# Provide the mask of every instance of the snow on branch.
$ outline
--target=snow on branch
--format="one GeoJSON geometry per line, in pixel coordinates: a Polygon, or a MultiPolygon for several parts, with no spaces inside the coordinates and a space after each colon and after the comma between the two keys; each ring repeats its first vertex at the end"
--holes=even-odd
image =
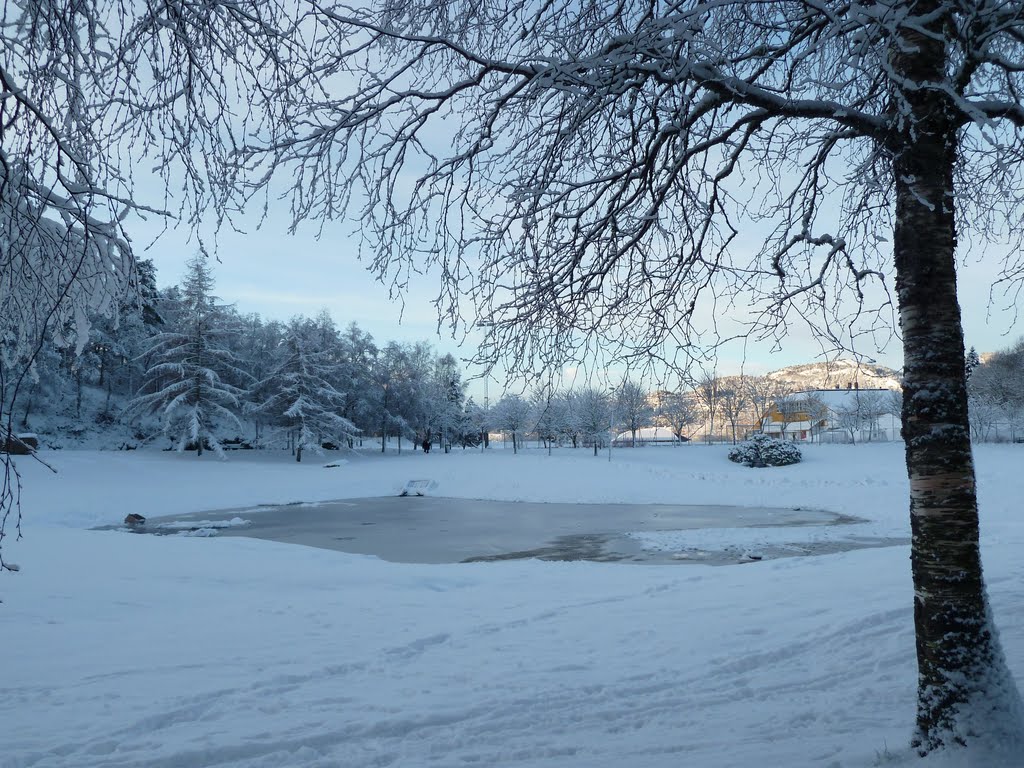
{"type": "Polygon", "coordinates": [[[784,333],[786,320],[775,308],[782,301],[803,301],[801,313],[824,327],[842,302],[823,299],[818,285],[840,262],[855,288],[841,313],[856,315],[862,302],[888,307],[887,293],[862,289],[883,270],[870,222],[888,214],[883,183],[870,198],[843,194],[848,172],[877,181],[891,124],[891,94],[880,66],[890,30],[863,8],[835,11],[831,4],[686,3],[630,8],[606,1],[565,2],[534,7],[489,3],[385,3],[361,10],[316,3],[310,13],[317,23],[306,69],[267,124],[278,131],[250,138],[237,157],[254,196],[286,169],[297,179],[291,204],[296,220],[349,216],[357,224],[370,268],[400,290],[410,269],[436,268],[447,280],[437,299],[442,322],[460,328],[467,296],[487,336],[482,357],[506,356],[524,369],[604,346],[622,357],[749,332],[774,316],[771,328],[784,333]],[[736,304],[750,308],[738,328],[718,329],[712,307],[736,304]],[[820,256],[811,241],[826,234],[847,244],[843,251],[820,256]],[[768,234],[752,251],[742,230],[752,224],[768,234]],[[842,206],[841,216],[822,215],[827,201],[842,206]],[[814,232],[799,249],[793,235],[814,232]],[[805,147],[829,144],[817,155],[805,147]]]}
{"type": "MultiPolygon", "coordinates": [[[[0,425],[10,430],[13,416],[7,409],[29,379],[45,342],[83,351],[93,321],[109,317],[116,326],[118,308],[124,306],[138,282],[131,228],[148,216],[195,226],[209,213],[223,218],[222,195],[214,194],[226,180],[226,168],[241,135],[257,128],[268,111],[259,105],[287,76],[285,62],[297,62],[294,50],[303,45],[296,4],[271,0],[173,0],[124,3],[119,0],[36,0],[5,3],[0,8],[0,425]]],[[[0,501],[1,539],[15,499],[11,468],[5,458],[0,501]]]]}

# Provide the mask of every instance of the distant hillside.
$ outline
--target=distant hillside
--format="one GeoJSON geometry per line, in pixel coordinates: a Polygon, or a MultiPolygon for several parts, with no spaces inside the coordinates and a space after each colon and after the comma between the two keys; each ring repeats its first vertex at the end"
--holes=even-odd
{"type": "Polygon", "coordinates": [[[850,360],[839,360],[832,362],[824,362],[790,366],[766,374],[768,378],[786,383],[798,389],[832,389],[837,386],[842,389],[855,384],[862,388],[882,388],[895,390],[900,388],[900,373],[890,368],[878,365],[862,363],[850,360]]]}

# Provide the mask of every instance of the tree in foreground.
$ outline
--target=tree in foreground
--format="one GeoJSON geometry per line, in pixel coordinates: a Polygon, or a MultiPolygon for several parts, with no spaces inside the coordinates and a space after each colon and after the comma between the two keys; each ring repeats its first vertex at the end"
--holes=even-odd
{"type": "MultiPolygon", "coordinates": [[[[915,746],[923,754],[945,745],[1021,743],[1021,700],[1003,658],[983,587],[955,267],[956,246],[1002,236],[1020,245],[1024,142],[1024,4],[1016,0],[795,0],[619,3],[608,0],[555,0],[541,4],[418,0],[394,4],[382,1],[359,7],[316,5],[306,67],[318,83],[297,79],[243,160],[265,185],[281,168],[319,181],[295,190],[298,217],[331,216],[349,202],[380,274],[399,280],[414,259],[448,277],[439,304],[445,317],[456,324],[467,294],[487,335],[480,356],[503,359],[513,372],[560,365],[600,349],[606,357],[684,365],[687,352],[714,345],[732,334],[771,342],[805,319],[829,345],[850,347],[888,322],[895,298],[904,352],[903,430],[910,487],[913,593],[919,676],[915,746]],[[735,331],[723,324],[723,308],[749,308],[735,331]],[[324,79],[350,84],[352,93],[321,96],[324,79]]],[[[1004,278],[1019,279],[1024,263],[1011,254],[1004,278]]]]}
{"type": "Polygon", "coordinates": [[[200,456],[207,445],[222,454],[219,434],[223,425],[231,425],[241,431],[238,415],[245,390],[236,384],[247,380],[247,374],[239,367],[226,339],[230,336],[225,309],[212,294],[214,281],[205,256],[197,255],[188,262],[186,276],[182,284],[174,330],[162,332],[155,337],[147,354],[154,360],[146,373],[139,395],[130,402],[125,414],[128,419],[155,413],[160,416],[164,432],[180,451],[190,448],[200,456]]]}
{"type": "MultiPolygon", "coordinates": [[[[294,27],[284,21],[284,4],[274,0],[241,0],[203,5],[105,0],[27,0],[0,4],[0,395],[0,429],[12,430],[15,412],[6,408],[33,380],[34,366],[48,341],[81,354],[88,342],[90,322],[96,317],[114,317],[137,281],[135,255],[129,233],[142,218],[161,218],[171,226],[178,216],[192,223],[213,206],[218,182],[208,183],[208,172],[228,160],[237,142],[238,96],[251,105],[272,90],[295,42],[279,32],[294,27]],[[169,201],[166,188],[174,188],[175,199],[169,201]]],[[[0,454],[0,571],[5,567],[2,548],[9,522],[20,521],[17,471],[6,454],[0,454]]]]}

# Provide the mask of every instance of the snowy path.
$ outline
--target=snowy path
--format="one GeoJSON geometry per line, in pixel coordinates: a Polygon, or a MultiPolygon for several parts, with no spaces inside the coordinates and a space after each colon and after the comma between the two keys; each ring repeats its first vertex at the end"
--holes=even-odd
{"type": "Polygon", "coordinates": [[[884,562],[893,552],[856,553],[829,559],[851,579],[841,599],[847,608],[827,608],[833,579],[808,590],[805,569],[775,563],[746,566],[722,577],[703,569],[527,564],[406,567],[258,542],[175,542],[177,553],[143,586],[117,574],[153,563],[148,544],[127,553],[114,536],[99,545],[67,532],[65,563],[91,572],[86,580],[53,578],[38,601],[45,606],[67,604],[70,616],[41,630],[44,614],[19,608],[4,644],[16,652],[14,676],[7,676],[3,723],[21,722],[9,735],[3,766],[48,766],[182,768],[189,766],[579,765],[677,765],[681,752],[695,765],[786,764],[798,739],[812,765],[848,753],[858,734],[875,733],[869,751],[902,741],[912,710],[910,616],[884,562]],[[91,581],[118,580],[116,600],[84,609],[91,581]],[[879,734],[878,709],[905,714],[879,734]],[[748,581],[757,568],[758,595],[748,581]],[[778,601],[799,590],[801,601],[778,601]]]}

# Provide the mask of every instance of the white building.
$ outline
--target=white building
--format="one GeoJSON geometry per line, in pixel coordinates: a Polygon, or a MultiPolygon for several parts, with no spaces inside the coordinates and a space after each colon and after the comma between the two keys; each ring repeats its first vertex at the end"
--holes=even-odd
{"type": "MultiPolygon", "coordinates": [[[[670,429],[663,427],[645,427],[638,430],[636,434],[636,445],[678,445],[683,442],[670,429]]],[[[629,447],[633,445],[633,433],[629,430],[616,435],[613,442],[613,447],[629,447]]]]}

